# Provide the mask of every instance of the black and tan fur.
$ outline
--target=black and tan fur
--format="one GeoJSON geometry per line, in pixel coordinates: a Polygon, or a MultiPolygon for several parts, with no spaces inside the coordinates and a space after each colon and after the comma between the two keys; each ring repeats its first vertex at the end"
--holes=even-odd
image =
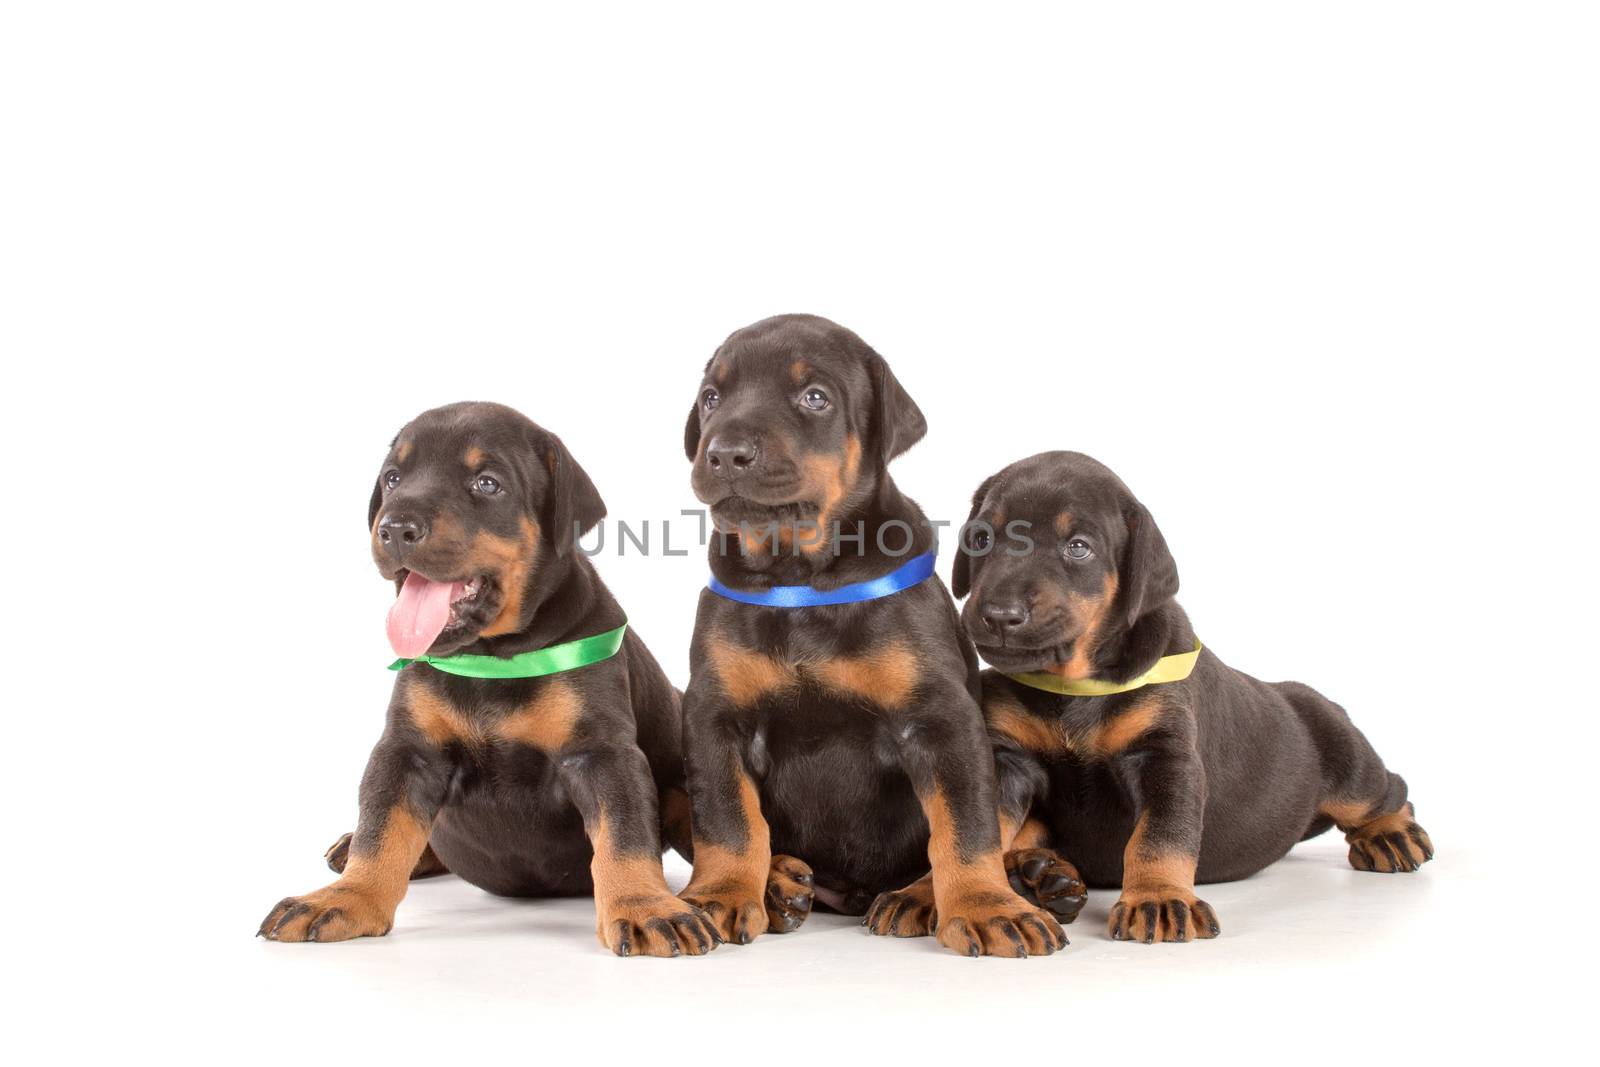
{"type": "MultiPolygon", "coordinates": [[[[717,930],[697,909],[669,893],[661,868],[662,836],[687,856],[690,852],[678,695],[636,633],[629,631],[618,654],[603,662],[546,677],[506,680],[465,678],[414,663],[397,674],[385,726],[362,778],[358,827],[329,850],[329,863],[341,876],[327,887],[279,902],[260,927],[261,935],[276,941],[331,941],[388,933],[409,878],[449,871],[491,892],[511,896],[595,895],[598,939],[619,955],[701,954],[718,944],[717,930]]],[[[410,570],[439,581],[481,579],[479,594],[461,604],[428,653],[436,656],[463,653],[504,657],[608,631],[625,622],[623,611],[573,542],[605,515],[601,496],[559,440],[508,407],[474,402],[429,410],[401,430],[381,470],[367,512],[372,551],[380,573],[399,587],[410,570]]]]}
{"type": "MultiPolygon", "coordinates": [[[[934,578],[892,596],[860,603],[800,608],[751,607],[705,590],[699,600],[685,699],[685,743],[693,810],[695,870],[683,897],[705,911],[725,938],[745,943],[770,928],[763,891],[774,854],[796,856],[814,869],[816,899],[835,910],[860,915],[878,893],[908,883],[932,867],[929,897],[941,942],[962,953],[1019,956],[1051,952],[1065,942],[1056,920],[1014,893],[1003,866],[991,761],[977,700],[977,663],[943,583],[934,578]]],[[[924,418],[882,358],[853,333],[819,317],[782,315],[737,331],[713,354],[687,422],[685,442],[696,496],[709,505],[716,532],[709,557],[713,574],[732,588],[754,591],[784,584],[829,589],[882,576],[933,545],[933,531],[887,473],[888,462],[924,436],[924,418]],[[836,523],[847,537],[860,532],[861,543],[832,537],[836,523]]]]}
{"type": "Polygon", "coordinates": [[[1193,650],[1196,634],[1176,601],[1177,568],[1150,514],[1109,469],[1082,454],[1052,451],[1015,463],[983,483],[974,496],[971,518],[998,532],[1025,522],[1031,552],[1003,533],[984,548],[969,542],[955,562],[954,591],[968,598],[961,617],[981,656],[997,669],[983,672],[983,706],[996,753],[1002,823],[1037,827],[1029,847],[1052,846],[1072,861],[1048,860],[1064,876],[1078,872],[1089,886],[1122,887],[1109,921],[1111,937],[1149,942],[1214,937],[1221,928],[1212,909],[1195,895],[1195,884],[1242,879],[1280,858],[1296,843],[1336,825],[1346,833],[1351,865],[1366,871],[1414,871],[1434,854],[1428,836],[1414,820],[1405,782],[1386,767],[1341,707],[1300,683],[1265,683],[1226,666],[1207,647],[1188,679],[1103,697],[1061,696],[1022,684],[1004,675],[1047,670],[1067,679],[1099,679],[1120,683],[1143,674],[1162,656],[1193,650]]]}

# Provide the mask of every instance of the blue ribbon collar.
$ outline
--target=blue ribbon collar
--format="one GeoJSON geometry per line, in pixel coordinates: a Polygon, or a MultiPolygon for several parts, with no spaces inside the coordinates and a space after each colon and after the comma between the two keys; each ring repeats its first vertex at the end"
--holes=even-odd
{"type": "Polygon", "coordinates": [[[708,580],[708,588],[724,598],[751,605],[782,608],[793,608],[836,605],[868,601],[889,596],[921,583],[934,573],[936,552],[930,551],[912,559],[887,575],[825,591],[806,586],[779,586],[756,592],[749,592],[730,588],[713,576],[708,580]]]}

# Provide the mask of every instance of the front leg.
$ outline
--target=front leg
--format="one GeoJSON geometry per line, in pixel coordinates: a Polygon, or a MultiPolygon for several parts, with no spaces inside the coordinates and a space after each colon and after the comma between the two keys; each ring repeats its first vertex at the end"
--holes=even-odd
{"type": "Polygon", "coordinates": [[[1194,938],[1216,938],[1221,929],[1212,907],[1195,895],[1195,874],[1200,847],[1205,799],[1205,773],[1189,730],[1157,731],[1117,761],[1125,771],[1135,802],[1136,824],[1124,852],[1121,896],[1111,910],[1108,927],[1112,939],[1154,942],[1186,942],[1194,938]]]}
{"type": "Polygon", "coordinates": [[[396,909],[406,892],[411,873],[427,845],[429,827],[441,803],[447,772],[437,751],[386,735],[371,754],[360,788],[360,814],[341,875],[335,882],[310,894],[282,899],[269,913],[258,929],[258,935],[274,941],[338,941],[364,936],[382,936],[391,930],[396,909]]]}
{"type": "MultiPolygon", "coordinates": [[[[1045,769],[1036,754],[1002,742],[996,745],[995,753],[1000,843],[1004,854],[1004,865],[1011,887],[1026,900],[1050,911],[1062,924],[1072,922],[1087,900],[1086,889],[1075,867],[1050,848],[1046,827],[1029,813],[1048,785],[1045,769]]],[[[902,889],[880,893],[862,923],[875,934],[910,938],[932,934],[938,924],[931,872],[902,889]]]]}
{"type": "Polygon", "coordinates": [[[898,731],[903,761],[928,820],[932,913],[936,918],[936,935],[946,947],[969,956],[990,955],[1021,957],[1051,953],[1067,943],[1057,919],[1021,898],[1009,884],[1004,865],[995,794],[993,763],[976,706],[969,717],[958,712],[959,701],[971,702],[964,693],[954,693],[944,704],[907,715],[898,731]]]}
{"type": "Polygon", "coordinates": [[[769,829],[760,809],[758,788],[745,765],[738,710],[713,684],[694,678],[685,694],[685,745],[691,805],[694,861],[692,879],[680,896],[706,913],[724,939],[745,945],[770,928],[765,895],[772,858],[769,829]]]}
{"type": "Polygon", "coordinates": [[[657,797],[647,758],[636,746],[601,742],[592,744],[571,744],[556,757],[562,778],[583,819],[594,850],[592,869],[599,941],[619,956],[641,955],[660,956],[698,955],[711,951],[722,939],[701,911],[673,895],[667,887],[662,868],[657,797]]]}

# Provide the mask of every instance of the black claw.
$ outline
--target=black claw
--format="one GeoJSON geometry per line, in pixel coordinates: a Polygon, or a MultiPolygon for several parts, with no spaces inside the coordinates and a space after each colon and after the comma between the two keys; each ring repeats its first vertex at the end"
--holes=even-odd
{"type": "Polygon", "coordinates": [[[1144,942],[1148,944],[1153,944],[1158,934],[1159,908],[1154,902],[1147,902],[1140,907],[1147,926],[1144,942]]]}
{"type": "Polygon", "coordinates": [[[289,921],[309,911],[309,905],[302,903],[295,903],[286,910],[278,919],[269,932],[269,936],[275,934],[289,921]]]}
{"type": "Polygon", "coordinates": [[[1187,935],[1189,911],[1188,905],[1182,899],[1172,902],[1171,912],[1176,940],[1180,942],[1187,940],[1187,935]]]}

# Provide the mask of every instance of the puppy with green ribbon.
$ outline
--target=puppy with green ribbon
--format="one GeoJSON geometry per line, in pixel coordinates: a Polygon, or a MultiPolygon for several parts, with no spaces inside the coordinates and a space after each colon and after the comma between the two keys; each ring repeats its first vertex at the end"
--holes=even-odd
{"type": "Polygon", "coordinates": [[[328,851],[336,882],[278,903],[260,926],[261,935],[274,941],[332,941],[388,933],[409,879],[449,871],[492,893],[522,897],[594,894],[599,941],[618,955],[695,956],[719,944],[718,931],[699,910],[668,892],[661,865],[664,840],[689,856],[690,842],[682,753],[680,699],[575,540],[602,519],[606,508],[593,483],[558,438],[506,406],[468,402],[428,411],[399,431],[380,469],[366,516],[377,571],[396,586],[386,630],[397,659],[388,715],[361,782],[358,826],[328,851]]]}

